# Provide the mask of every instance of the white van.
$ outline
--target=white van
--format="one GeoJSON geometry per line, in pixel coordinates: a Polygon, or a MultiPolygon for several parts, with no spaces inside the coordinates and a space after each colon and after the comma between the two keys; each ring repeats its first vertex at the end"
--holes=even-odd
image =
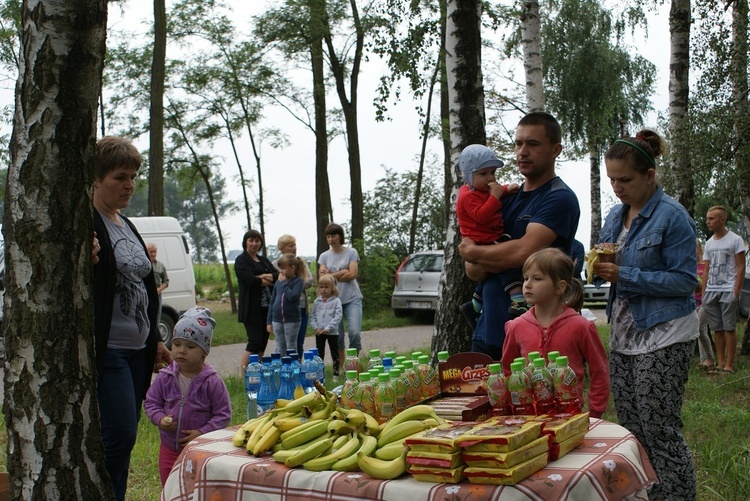
{"type": "Polygon", "coordinates": [[[146,244],[153,242],[157,247],[157,260],[165,264],[169,279],[169,285],[162,294],[162,314],[159,328],[164,342],[169,346],[173,332],[174,325],[181,314],[188,309],[196,306],[195,281],[193,266],[187,238],[178,221],[172,217],[131,217],[130,220],[135,226],[146,244]]]}

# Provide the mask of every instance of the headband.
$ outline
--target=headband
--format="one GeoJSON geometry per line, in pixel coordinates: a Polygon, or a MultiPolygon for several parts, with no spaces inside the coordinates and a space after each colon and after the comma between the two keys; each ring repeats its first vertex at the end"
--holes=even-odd
{"type": "Polygon", "coordinates": [[[614,142],[617,143],[623,143],[631,146],[635,148],[643,154],[649,161],[654,167],[656,167],[656,163],[654,158],[650,155],[643,149],[634,143],[631,142],[627,140],[621,139],[619,139],[614,142]]]}

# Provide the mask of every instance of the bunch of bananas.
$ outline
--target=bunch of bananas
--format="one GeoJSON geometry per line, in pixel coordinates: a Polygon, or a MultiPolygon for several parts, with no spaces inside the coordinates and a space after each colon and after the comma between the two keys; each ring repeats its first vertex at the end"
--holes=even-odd
{"type": "Polygon", "coordinates": [[[340,408],[336,395],[328,392],[321,386],[317,386],[317,390],[288,402],[277,402],[277,406],[261,417],[248,421],[238,429],[233,439],[234,446],[245,447],[249,454],[258,456],[270,451],[276,461],[291,467],[301,466],[307,470],[362,471],[376,479],[393,479],[403,474],[407,469],[405,439],[415,434],[443,423],[430,406],[416,405],[400,413],[388,422],[382,425],[372,416],[359,410],[340,408]]]}

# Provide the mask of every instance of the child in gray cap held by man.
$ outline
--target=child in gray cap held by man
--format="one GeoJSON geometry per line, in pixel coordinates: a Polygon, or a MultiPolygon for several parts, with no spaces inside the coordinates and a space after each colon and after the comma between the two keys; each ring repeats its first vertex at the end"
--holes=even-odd
{"type": "Polygon", "coordinates": [[[147,393],[144,404],[145,412],[152,423],[159,427],[161,442],[159,456],[159,469],[162,485],[166,482],[173,465],[183,447],[191,440],[205,433],[224,428],[229,425],[232,411],[229,394],[224,382],[212,366],[205,362],[210,349],[216,322],[211,316],[211,311],[204,307],[195,307],[186,311],[179,319],[175,326],[171,345],[172,363],[159,371],[147,393]]]}

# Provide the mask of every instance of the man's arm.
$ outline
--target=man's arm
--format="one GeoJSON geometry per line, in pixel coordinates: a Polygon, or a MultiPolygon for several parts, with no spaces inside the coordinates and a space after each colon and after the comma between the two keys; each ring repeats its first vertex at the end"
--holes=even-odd
{"type": "Polygon", "coordinates": [[[525,235],[521,238],[491,245],[477,245],[469,239],[464,239],[459,246],[459,252],[467,263],[467,274],[472,280],[476,276],[482,276],[487,273],[497,273],[509,269],[522,267],[527,258],[533,253],[552,244],[557,237],[556,231],[542,224],[533,222],[528,224],[525,235]]]}
{"type": "Polygon", "coordinates": [[[734,294],[736,299],[739,299],[743,282],[745,277],[745,251],[738,253],[735,256],[737,267],[737,275],[734,287],[734,294]]]}

